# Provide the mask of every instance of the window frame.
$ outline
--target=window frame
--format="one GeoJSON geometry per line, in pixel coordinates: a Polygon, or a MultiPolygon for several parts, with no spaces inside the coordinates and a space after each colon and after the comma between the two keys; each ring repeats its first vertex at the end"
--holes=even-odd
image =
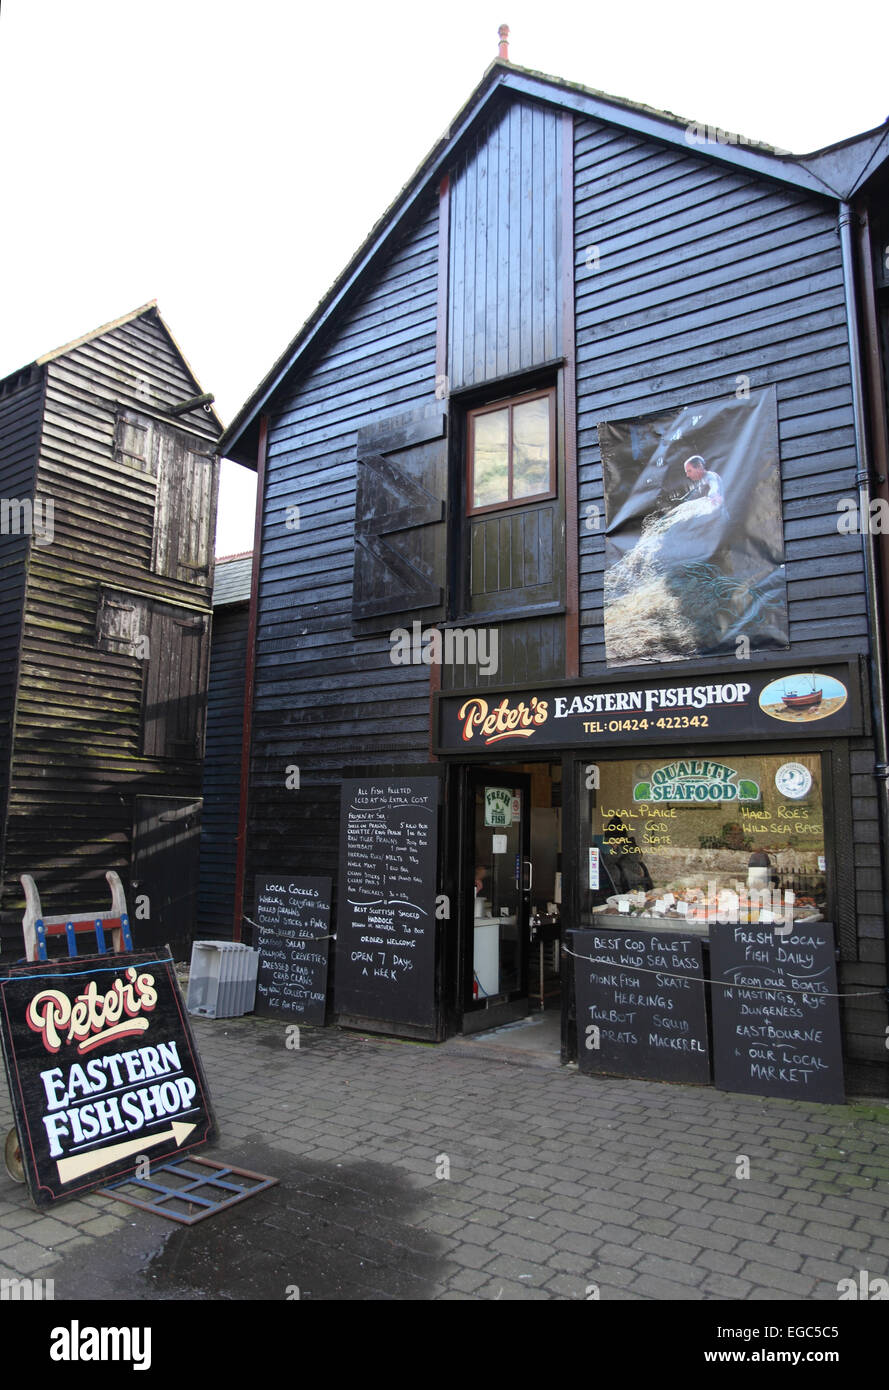
{"type": "Polygon", "coordinates": [[[553,385],[486,403],[466,412],[467,477],[466,517],[473,517],[497,511],[512,510],[558,497],[558,443],[556,431],[556,386],[553,385]],[[509,493],[513,492],[513,410],[517,406],[537,399],[547,399],[549,408],[549,490],[517,498],[511,495],[505,501],[473,507],[475,421],[478,416],[508,409],[507,450],[507,473],[509,493]]]}

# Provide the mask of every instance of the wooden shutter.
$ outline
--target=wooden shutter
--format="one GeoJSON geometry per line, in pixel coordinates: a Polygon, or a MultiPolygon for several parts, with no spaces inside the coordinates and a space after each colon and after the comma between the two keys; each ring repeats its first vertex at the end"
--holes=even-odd
{"type": "Polygon", "coordinates": [[[157,475],[157,443],[153,420],[130,410],[119,409],[115,421],[114,454],[116,462],[153,477],[157,475]]]}
{"type": "Polygon", "coordinates": [[[150,651],[143,690],[143,752],[144,756],[189,761],[202,758],[209,657],[210,616],[156,602],[152,607],[150,630],[150,651]]]}
{"type": "Polygon", "coordinates": [[[148,617],[149,601],[141,596],[104,587],[100,588],[97,618],[97,646],[100,651],[138,658],[140,639],[148,634],[149,621],[148,617]]]}
{"type": "Polygon", "coordinates": [[[205,581],[209,577],[211,546],[213,541],[215,456],[211,445],[203,445],[185,433],[158,424],[158,484],[152,557],[152,568],[155,573],[186,582],[205,581]]]}
{"type": "Polygon", "coordinates": [[[400,619],[422,610],[424,622],[434,622],[445,618],[447,461],[446,414],[439,404],[383,421],[359,432],[357,443],[357,482],[352,623],[358,633],[390,629],[400,619]]]}

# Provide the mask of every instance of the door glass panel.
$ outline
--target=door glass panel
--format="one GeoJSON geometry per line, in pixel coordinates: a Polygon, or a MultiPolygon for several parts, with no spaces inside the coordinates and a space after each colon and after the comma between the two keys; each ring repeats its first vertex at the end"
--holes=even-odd
{"type": "Polygon", "coordinates": [[[469,1003],[496,998],[505,998],[522,988],[523,971],[522,862],[522,818],[524,811],[522,791],[505,781],[478,785],[475,790],[474,824],[475,876],[473,938],[474,942],[472,996],[469,1003]]]}
{"type": "Polygon", "coordinates": [[[550,404],[548,396],[513,406],[513,496],[517,498],[528,497],[550,491],[550,445],[549,432],[550,404]]]}
{"type": "Polygon", "coordinates": [[[496,504],[508,500],[509,494],[508,469],[508,410],[504,409],[479,415],[475,418],[473,432],[473,509],[496,504]]]}

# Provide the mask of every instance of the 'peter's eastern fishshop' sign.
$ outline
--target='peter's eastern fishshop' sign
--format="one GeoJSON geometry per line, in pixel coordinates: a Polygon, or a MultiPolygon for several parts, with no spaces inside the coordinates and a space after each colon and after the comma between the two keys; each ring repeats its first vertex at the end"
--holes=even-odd
{"type": "Polygon", "coordinates": [[[170,959],[146,952],[67,959],[11,969],[0,983],[0,1037],[27,1181],[34,1202],[44,1204],[80,1193],[133,1170],[142,1156],[152,1162],[208,1143],[216,1134],[208,1090],[170,959]]]}
{"type": "Polygon", "coordinates": [[[654,679],[626,685],[606,684],[592,686],[582,682],[516,691],[439,697],[439,752],[483,753],[492,748],[574,747],[588,749],[598,744],[658,742],[699,737],[760,735],[767,738],[853,733],[861,729],[858,673],[851,664],[822,667],[816,672],[779,669],[773,664],[766,669],[745,671],[742,678],[654,679]]]}

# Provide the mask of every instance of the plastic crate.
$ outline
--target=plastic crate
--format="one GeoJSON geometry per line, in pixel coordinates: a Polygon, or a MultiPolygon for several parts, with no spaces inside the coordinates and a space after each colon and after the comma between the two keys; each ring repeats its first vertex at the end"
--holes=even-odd
{"type": "Polygon", "coordinates": [[[259,956],[259,952],[241,943],[201,941],[193,942],[187,1000],[187,1008],[190,1013],[208,1018],[239,1017],[254,1009],[259,956]]]}

